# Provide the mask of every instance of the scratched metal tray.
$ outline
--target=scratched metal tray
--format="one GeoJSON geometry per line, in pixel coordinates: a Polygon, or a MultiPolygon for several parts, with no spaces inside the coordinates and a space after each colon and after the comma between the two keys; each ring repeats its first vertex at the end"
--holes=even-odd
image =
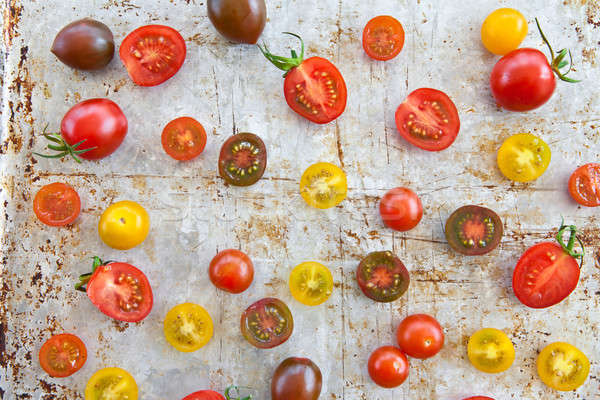
{"type": "Polygon", "coordinates": [[[600,159],[600,6],[596,0],[534,0],[513,3],[528,17],[531,31],[523,45],[545,49],[531,23],[538,16],[555,46],[571,46],[579,85],[559,84],[550,103],[531,113],[509,113],[496,108],[488,90],[488,76],[497,58],[484,51],[479,38],[480,23],[492,9],[511,4],[501,1],[376,0],[268,0],[269,21],[263,36],[279,52],[294,42],[279,32],[294,31],[304,35],[308,54],[330,58],[344,75],[350,95],[346,111],[336,122],[323,126],[312,125],[290,111],[283,100],[281,73],[267,63],[256,47],[227,44],[211,27],[203,0],[5,0],[0,205],[2,295],[0,394],[5,399],[81,399],[86,380],[99,368],[117,365],[131,372],[139,385],[142,399],[176,399],[201,388],[221,390],[233,383],[255,388],[256,399],[268,399],[271,373],[283,358],[293,355],[308,356],[319,365],[325,378],[321,399],[457,399],[481,393],[499,399],[599,399],[600,245],[599,210],[577,207],[566,191],[566,181],[576,166],[600,159]],[[48,51],[55,34],[64,24],[87,15],[103,21],[112,28],[118,45],[133,28],[150,23],[168,24],[181,31],[189,48],[183,69],[167,83],[153,88],[135,87],[117,57],[102,71],[82,74],[63,65],[48,51]],[[580,227],[588,251],[580,283],[569,299],[547,310],[533,310],[520,305],[510,288],[513,266],[526,247],[552,237],[561,216],[580,227]],[[77,102],[91,97],[108,97],[120,104],[129,120],[130,132],[118,152],[99,163],[32,159],[32,151],[43,150],[42,127],[57,129],[64,113],[77,102]],[[141,324],[118,323],[99,313],[84,295],[72,289],[77,276],[89,269],[91,255],[130,262],[145,271],[154,287],[155,307],[141,324]],[[369,380],[365,363],[372,349],[393,342],[395,327],[405,315],[417,312],[433,313],[445,328],[447,344],[438,356],[426,361],[413,360],[408,381],[395,391],[378,388],[369,380]],[[394,110],[409,92],[422,86],[446,90],[459,109],[463,128],[452,147],[440,153],[423,152],[400,139],[393,121],[394,110]],[[504,221],[506,234],[499,249],[486,256],[468,258],[451,251],[443,236],[443,223],[453,210],[466,203],[483,204],[495,209],[504,221]],[[217,172],[218,150],[227,136],[240,131],[256,132],[266,141],[270,159],[264,179],[250,188],[225,187],[217,172]],[[392,304],[378,304],[363,297],[354,280],[355,266],[368,251],[391,249],[406,263],[412,278],[408,294],[392,304]],[[246,343],[239,333],[239,315],[250,303],[264,296],[278,296],[292,308],[296,329],[289,341],[273,350],[258,350],[246,343]],[[552,147],[552,162],[546,173],[534,183],[518,184],[504,179],[497,168],[495,152],[505,138],[520,131],[538,134],[552,147]],[[545,387],[536,374],[535,359],[545,344],[559,340],[571,342],[585,352],[593,363],[588,382],[575,392],[560,394],[545,387]],[[100,241],[95,228],[100,214],[111,202],[123,199],[137,200],[150,211],[152,226],[148,239],[139,247],[128,251],[111,250],[100,241]],[[177,353],[163,338],[162,321],[167,309],[186,300],[205,306],[215,321],[215,336],[207,346],[192,354],[177,353]],[[298,194],[298,180],[305,167],[318,160],[339,164],[348,175],[349,197],[337,207],[326,212],[309,208],[298,194]],[[518,356],[506,373],[490,375],[475,371],[466,358],[467,337],[481,327],[501,328],[512,337],[518,356]],[[81,216],[72,227],[57,229],[39,224],[32,211],[32,198],[42,185],[55,181],[68,182],[78,190],[84,204],[81,216]],[[81,371],[66,379],[50,379],[38,366],[37,353],[43,340],[60,331],[77,333],[88,346],[89,359],[81,371]],[[217,249],[241,248],[253,258],[257,274],[250,290],[235,296],[216,290],[208,279],[207,266],[217,249]],[[163,153],[159,137],[163,126],[176,116],[191,115],[205,125],[209,136],[206,151],[195,161],[179,164],[163,153]],[[335,278],[334,294],[323,306],[309,308],[294,301],[286,285],[291,266],[312,259],[330,266],[335,278]],[[400,57],[385,63],[368,60],[361,48],[361,30],[368,19],[379,14],[393,14],[405,25],[407,41],[400,57]],[[418,227],[403,235],[384,228],[377,213],[378,197],[394,186],[410,186],[421,196],[426,214],[418,227]]]}

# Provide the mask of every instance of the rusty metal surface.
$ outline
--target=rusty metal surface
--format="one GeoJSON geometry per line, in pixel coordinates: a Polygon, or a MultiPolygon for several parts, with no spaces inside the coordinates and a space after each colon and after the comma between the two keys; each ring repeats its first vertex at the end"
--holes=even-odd
{"type": "Polygon", "coordinates": [[[577,165],[600,160],[600,4],[595,0],[533,0],[517,5],[530,22],[530,32],[523,45],[543,48],[531,22],[537,14],[555,46],[571,46],[580,85],[559,84],[548,105],[526,114],[497,110],[489,93],[488,77],[496,58],[484,51],[479,39],[480,22],[495,8],[514,5],[504,1],[379,0],[375,1],[267,0],[269,20],[263,36],[274,49],[283,50],[288,41],[278,32],[291,30],[304,35],[308,54],[329,57],[343,73],[350,93],[347,110],[336,122],[323,126],[311,125],[290,111],[283,100],[281,73],[270,66],[255,47],[228,45],[212,28],[201,0],[95,0],[63,1],[5,0],[0,203],[2,306],[0,392],[4,399],[80,399],[87,379],[100,367],[119,366],[133,373],[144,399],[178,399],[200,388],[222,389],[232,383],[255,387],[258,399],[267,399],[271,372],[282,359],[291,355],[308,356],[319,365],[325,378],[321,399],[461,399],[478,393],[500,399],[599,399],[600,233],[598,209],[578,208],[566,191],[567,178],[577,165]],[[104,71],[79,73],[59,63],[49,51],[54,36],[65,23],[89,15],[110,25],[118,44],[132,29],[147,23],[165,23],[181,31],[189,52],[182,70],[169,82],[154,88],[135,87],[117,57],[104,71]],[[512,293],[511,276],[516,261],[528,246],[553,236],[562,216],[581,227],[588,250],[579,286],[568,299],[546,311],[523,307],[512,293]],[[56,131],[63,114],[80,99],[108,96],[123,108],[131,128],[121,148],[107,160],[80,164],[33,159],[32,152],[42,150],[41,132],[46,122],[56,131]],[[88,268],[93,254],[132,263],[147,273],[155,292],[155,307],[141,324],[116,323],[98,312],[83,294],[73,291],[73,280],[88,268]],[[405,315],[417,312],[433,313],[445,328],[447,344],[437,357],[425,361],[413,360],[407,383],[395,390],[380,389],[369,380],[365,363],[372,349],[393,342],[394,328],[405,315]],[[453,146],[438,154],[420,151],[400,139],[394,127],[393,112],[409,92],[422,86],[446,90],[459,109],[463,128],[453,146]],[[506,226],[501,247],[487,256],[468,258],[453,252],[445,242],[442,225],[452,211],[465,203],[484,204],[498,212],[506,226]],[[252,131],[264,138],[270,157],[264,179],[250,188],[226,187],[216,171],[219,145],[233,132],[252,131]],[[353,278],[356,265],[367,252],[391,248],[409,268],[412,280],[408,293],[394,304],[376,304],[362,295],[353,278]],[[280,296],[293,311],[296,329],[289,341],[273,350],[257,350],[246,343],[238,331],[239,316],[246,306],[264,296],[280,296]],[[552,161],[545,175],[531,184],[512,183],[500,176],[494,153],[505,138],[520,131],[539,134],[552,148],[552,161]],[[557,393],[542,385],[535,368],[537,353],[547,344],[558,340],[572,342],[593,361],[589,381],[575,392],[557,393]],[[100,214],[111,202],[123,199],[137,200],[151,213],[150,237],[139,247],[128,251],[111,250],[100,241],[95,228],[100,214]],[[215,336],[207,346],[192,354],[177,353],[164,339],[161,322],[168,309],[184,300],[204,305],[215,321],[215,336]],[[338,163],[348,175],[349,198],[328,212],[308,208],[297,192],[301,171],[316,160],[338,163]],[[490,375],[475,371],[466,358],[467,337],[483,326],[503,329],[515,343],[517,358],[506,373],[490,375]],[[60,230],[39,224],[32,211],[32,198],[40,187],[55,180],[73,184],[82,198],[82,214],[74,225],[60,230]],[[38,366],[37,353],[45,338],[64,331],[78,334],[87,345],[89,358],[82,370],[66,379],[50,379],[38,366]],[[236,296],[217,291],[208,280],[207,264],[218,249],[240,247],[254,259],[257,277],[249,290],[236,296]],[[183,114],[198,118],[209,134],[207,149],[195,162],[179,163],[167,158],[160,145],[160,131],[168,121],[183,114]],[[407,41],[399,58],[383,64],[365,57],[359,37],[368,18],[383,13],[396,16],[406,27],[407,41]],[[310,308],[297,303],[288,292],[287,279],[291,267],[311,259],[331,267],[335,280],[334,294],[323,306],[310,308]],[[410,186],[421,196],[426,214],[418,227],[404,235],[384,228],[377,213],[378,197],[394,186],[410,186]]]}

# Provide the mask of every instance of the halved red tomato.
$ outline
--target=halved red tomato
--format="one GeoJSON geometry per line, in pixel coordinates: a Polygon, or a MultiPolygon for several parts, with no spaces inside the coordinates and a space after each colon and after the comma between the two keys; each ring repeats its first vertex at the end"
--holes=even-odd
{"type": "Polygon", "coordinates": [[[94,257],[93,273],[84,274],[79,277],[80,282],[74,287],[78,290],[85,291],[92,302],[101,312],[114,319],[127,322],[138,322],[144,319],[151,311],[153,304],[153,295],[149,281],[143,272],[130,264],[118,262],[109,262],[105,263],[98,257],[94,257]]]}
{"type": "Polygon", "coordinates": [[[81,204],[79,195],[70,185],[58,182],[55,182],[44,186],[37,192],[33,202],[33,208],[34,212],[40,221],[47,225],[54,226],[62,226],[70,224],[79,216],[81,208],[81,204]]]}
{"type": "Polygon", "coordinates": [[[225,397],[220,394],[217,392],[210,390],[201,390],[203,391],[198,391],[191,394],[182,399],[183,400],[225,400],[225,397]]]}
{"type": "Polygon", "coordinates": [[[65,333],[52,336],[43,344],[39,352],[39,361],[42,368],[52,377],[67,377],[78,371],[83,366],[87,359],[87,351],[83,342],[75,335],[65,333]]]}
{"type": "Polygon", "coordinates": [[[272,348],[281,344],[288,340],[293,331],[293,318],[290,310],[284,302],[276,298],[265,298],[254,303],[245,310],[241,318],[241,330],[243,335],[249,343],[259,348],[272,348]]]}
{"type": "Polygon", "coordinates": [[[131,78],[139,86],[156,86],[171,78],[182,67],[186,54],[186,47],[184,39],[178,31],[170,27],[162,25],[147,25],[136,29],[123,40],[119,50],[119,55],[131,78]]]}
{"type": "Polygon", "coordinates": [[[494,400],[494,399],[489,397],[483,396],[473,396],[475,397],[470,397],[463,400],[494,400]]]}
{"type": "Polygon", "coordinates": [[[191,160],[201,154],[205,147],[207,140],[207,136],[202,124],[190,117],[180,117],[169,122],[164,128],[161,136],[161,140],[163,148],[167,154],[176,160],[183,161],[191,160]]]}
{"type": "Polygon", "coordinates": [[[588,163],[576,169],[571,176],[569,180],[569,191],[572,197],[580,204],[589,207],[596,207],[600,206],[600,164],[596,163],[588,163]]]}
{"type": "Polygon", "coordinates": [[[370,20],[366,25],[363,31],[362,41],[365,52],[373,59],[384,61],[389,60],[397,56],[401,51],[403,47],[405,38],[405,33],[402,24],[393,17],[385,15],[380,15],[370,20]]]}
{"type": "Polygon", "coordinates": [[[457,137],[460,127],[459,115],[455,105],[449,97],[443,92],[435,89],[421,88],[412,92],[398,108],[395,115],[396,126],[402,137],[415,146],[428,151],[438,151],[443,150],[450,146],[457,137]]]}

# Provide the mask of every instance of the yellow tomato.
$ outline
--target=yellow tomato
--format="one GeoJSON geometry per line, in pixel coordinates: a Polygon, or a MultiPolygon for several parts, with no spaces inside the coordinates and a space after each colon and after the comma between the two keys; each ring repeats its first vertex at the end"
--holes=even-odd
{"type": "Polygon", "coordinates": [[[574,390],[583,384],[586,380],[588,376],[590,368],[590,362],[584,353],[571,344],[562,342],[555,342],[545,347],[540,353],[537,360],[537,368],[539,376],[544,383],[555,390],[564,391],[569,391],[574,390]]]}
{"type": "Polygon", "coordinates": [[[164,333],[167,340],[173,347],[182,352],[192,352],[197,350],[207,344],[213,335],[213,323],[211,318],[207,311],[202,307],[196,304],[190,303],[182,303],[172,308],[167,314],[164,321],[164,333]]]}
{"type": "Polygon", "coordinates": [[[138,387],[133,377],[126,371],[120,368],[103,368],[94,373],[87,383],[85,390],[85,400],[103,400],[107,399],[118,400],[134,400],[138,399],[138,387]]]}
{"type": "Polygon", "coordinates": [[[290,274],[289,285],[292,296],[298,301],[306,305],[315,306],[325,302],[331,295],[333,287],[333,278],[329,269],[320,263],[314,262],[304,262],[295,267],[290,274]]]}
{"type": "Polygon", "coordinates": [[[529,133],[520,133],[510,137],[503,143],[498,151],[497,158],[498,165],[502,173],[509,179],[519,182],[525,182],[534,180],[538,178],[546,171],[551,159],[551,151],[548,145],[541,139],[529,133]]]}
{"type": "Polygon", "coordinates": [[[330,163],[320,162],[308,167],[303,174],[300,181],[300,193],[306,203],[315,208],[324,209],[334,207],[344,200],[347,194],[347,181],[345,173],[338,167],[330,163]]]}
{"type": "Polygon", "coordinates": [[[484,328],[474,333],[470,338],[468,344],[468,358],[475,368],[481,371],[489,373],[498,373],[507,370],[512,364],[515,358],[515,352],[514,347],[511,341],[505,333],[497,329],[489,328],[484,328]]]}
{"type": "Polygon", "coordinates": [[[489,51],[497,55],[504,55],[518,48],[521,43],[527,34],[528,30],[527,22],[523,15],[517,10],[509,8],[500,8],[489,14],[482,25],[481,32],[481,38],[484,45],[489,51]]]}
{"type": "Polygon", "coordinates": [[[107,245],[115,249],[124,250],[130,249],[138,245],[144,241],[148,234],[150,225],[149,216],[145,209],[137,203],[132,201],[121,201],[111,205],[105,210],[100,219],[98,226],[98,231],[101,238],[107,245]]]}

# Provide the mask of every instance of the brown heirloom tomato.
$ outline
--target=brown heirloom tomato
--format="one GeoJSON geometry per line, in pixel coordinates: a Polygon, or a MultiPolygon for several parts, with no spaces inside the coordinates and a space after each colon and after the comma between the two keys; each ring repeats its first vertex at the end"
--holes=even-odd
{"type": "Polygon", "coordinates": [[[322,386],[322,375],[318,366],[308,358],[290,357],[281,362],[275,371],[272,379],[271,388],[271,400],[318,400],[322,386]]]}
{"type": "Polygon", "coordinates": [[[85,18],[71,23],[64,27],[57,35],[52,45],[51,52],[55,54],[60,61],[73,68],[84,70],[94,70],[102,68],[108,64],[112,59],[114,55],[114,42],[113,35],[110,29],[103,23],[89,18],[85,18]]]}
{"type": "Polygon", "coordinates": [[[218,163],[220,176],[228,183],[237,186],[248,186],[257,182],[263,175],[266,168],[267,160],[267,152],[266,147],[261,138],[254,134],[250,133],[240,133],[230,137],[223,145],[221,149],[218,163]]]}
{"type": "Polygon", "coordinates": [[[455,250],[466,255],[483,255],[495,249],[500,242],[503,234],[503,227],[502,222],[497,214],[493,211],[487,208],[473,205],[468,205],[455,210],[448,219],[445,226],[445,232],[446,238],[450,246],[455,250]]]}
{"type": "Polygon", "coordinates": [[[390,302],[396,300],[405,293],[409,285],[410,280],[408,271],[400,259],[389,251],[371,252],[362,260],[357,269],[357,280],[360,288],[367,297],[379,302],[390,302]]]}
{"type": "Polygon", "coordinates": [[[254,303],[245,310],[241,318],[241,330],[243,335],[250,344],[263,349],[275,347],[285,342],[291,336],[293,329],[293,320],[291,312],[285,303],[278,299],[274,298],[265,298],[254,303]]]}
{"type": "Polygon", "coordinates": [[[207,0],[208,15],[212,23],[219,33],[229,40],[239,43],[255,44],[262,32],[266,23],[266,6],[264,0],[207,0]]]}

